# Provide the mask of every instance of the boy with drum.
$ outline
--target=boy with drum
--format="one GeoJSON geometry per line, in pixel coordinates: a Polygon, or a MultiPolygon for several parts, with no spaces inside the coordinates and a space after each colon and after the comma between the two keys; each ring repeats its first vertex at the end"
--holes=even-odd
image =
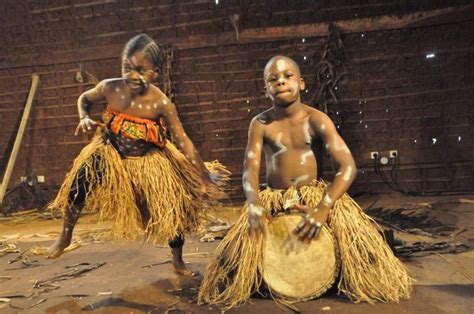
{"type": "Polygon", "coordinates": [[[391,302],[410,297],[411,281],[404,266],[394,255],[379,233],[376,225],[346,193],[356,175],[356,166],[350,151],[327,115],[301,102],[300,92],[305,89],[305,83],[294,60],[284,56],[276,56],[268,61],[264,71],[264,79],[266,94],[273,104],[271,108],[259,114],[251,121],[244,163],[243,187],[247,200],[243,215],[220,244],[215,254],[216,258],[208,267],[200,290],[199,301],[204,302],[222,304],[229,308],[244,302],[261,287],[264,268],[262,261],[263,240],[266,235],[267,224],[277,215],[292,209],[305,213],[292,232],[304,243],[318,242],[318,236],[326,222],[334,234],[342,266],[338,288],[355,302],[391,302]],[[324,141],[326,149],[340,167],[331,185],[318,180],[316,157],[311,148],[311,142],[318,137],[324,141]],[[259,192],[259,173],[262,150],[265,154],[268,189],[259,192]]]}

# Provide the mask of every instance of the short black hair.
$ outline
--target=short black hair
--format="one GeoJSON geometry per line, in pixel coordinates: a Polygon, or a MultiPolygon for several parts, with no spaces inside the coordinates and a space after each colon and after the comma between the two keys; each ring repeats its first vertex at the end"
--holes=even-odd
{"type": "Polygon", "coordinates": [[[146,34],[139,34],[128,41],[124,48],[122,52],[122,59],[128,58],[132,56],[135,52],[141,51],[147,56],[150,62],[157,68],[161,68],[163,64],[163,59],[161,51],[159,47],[155,41],[151,37],[146,34]]]}

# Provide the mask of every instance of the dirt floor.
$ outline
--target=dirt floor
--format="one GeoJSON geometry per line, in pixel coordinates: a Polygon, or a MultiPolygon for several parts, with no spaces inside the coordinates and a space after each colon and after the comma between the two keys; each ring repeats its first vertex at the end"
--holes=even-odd
{"type": "MultiPolygon", "coordinates": [[[[61,219],[48,219],[44,214],[32,213],[0,218],[0,313],[76,313],[89,311],[99,313],[217,313],[221,310],[215,306],[198,306],[195,301],[199,285],[199,279],[184,278],[173,273],[171,265],[168,261],[170,252],[168,247],[158,247],[138,242],[120,243],[107,241],[105,234],[106,226],[97,224],[93,215],[84,215],[77,226],[75,238],[78,247],[55,260],[47,260],[40,255],[42,248],[50,245],[60,229],[61,219]],[[62,280],[46,281],[62,273],[62,280]],[[70,276],[73,272],[78,276],[70,276]]],[[[474,313],[474,251],[468,250],[457,254],[431,254],[406,260],[411,274],[416,280],[412,298],[396,304],[353,304],[333,288],[320,299],[294,304],[303,313],[327,312],[337,313],[474,313]]],[[[473,195],[436,197],[403,197],[395,195],[367,196],[357,199],[364,209],[377,206],[389,209],[402,207],[425,208],[433,218],[455,227],[449,234],[438,237],[395,231],[395,235],[408,243],[419,241],[435,242],[448,241],[472,246],[474,239],[474,199],[473,195]]],[[[185,259],[193,270],[203,272],[219,241],[201,243],[198,236],[190,236],[185,244],[185,259]]],[[[230,311],[230,313],[277,313],[292,312],[287,307],[277,305],[273,300],[254,298],[251,302],[230,311]]],[[[223,208],[219,215],[224,221],[233,222],[240,212],[234,208],[223,208]]]]}

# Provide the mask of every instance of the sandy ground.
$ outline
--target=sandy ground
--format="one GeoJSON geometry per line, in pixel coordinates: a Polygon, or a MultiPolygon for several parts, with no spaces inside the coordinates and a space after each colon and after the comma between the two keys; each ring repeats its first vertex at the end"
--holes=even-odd
{"type": "MultiPolygon", "coordinates": [[[[170,263],[149,266],[169,259],[169,248],[134,242],[121,243],[105,241],[101,236],[104,226],[96,224],[92,215],[82,217],[76,231],[76,239],[82,238],[84,242],[82,246],[54,260],[47,260],[41,256],[31,255],[27,257],[28,266],[20,260],[14,261],[21,253],[0,253],[0,313],[78,313],[87,311],[97,313],[220,313],[220,308],[208,305],[198,306],[195,301],[200,279],[185,278],[174,274],[170,263]],[[74,278],[57,282],[55,286],[34,287],[36,283],[67,271],[83,269],[102,263],[106,264],[74,278]],[[96,236],[96,243],[89,243],[92,234],[96,236]]],[[[317,300],[297,303],[296,307],[303,313],[461,313],[474,313],[474,251],[468,251],[460,254],[435,254],[406,261],[412,276],[417,280],[411,299],[395,304],[354,304],[333,289],[317,300]]],[[[454,237],[439,238],[434,241],[452,240],[472,244],[474,237],[474,204],[458,202],[459,199],[474,199],[472,196],[459,196],[420,198],[387,195],[361,198],[357,200],[365,207],[377,200],[377,206],[387,207],[408,204],[429,202],[434,218],[456,224],[460,232],[454,237]]],[[[0,222],[0,239],[4,248],[6,243],[13,243],[20,252],[36,246],[49,246],[61,227],[61,220],[3,218],[0,222]]],[[[185,249],[185,259],[191,269],[203,272],[219,241],[201,243],[195,235],[187,238],[185,249]]],[[[230,311],[230,313],[279,313],[292,312],[287,308],[279,306],[272,300],[254,298],[251,302],[230,311]]],[[[408,242],[431,240],[427,237],[397,232],[397,236],[408,242]]],[[[239,213],[234,209],[224,208],[219,216],[233,222],[239,213]]]]}

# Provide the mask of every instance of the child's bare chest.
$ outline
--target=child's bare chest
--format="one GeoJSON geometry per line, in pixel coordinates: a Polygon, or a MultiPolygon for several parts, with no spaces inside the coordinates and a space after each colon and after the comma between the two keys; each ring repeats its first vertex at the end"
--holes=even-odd
{"type": "Polygon", "coordinates": [[[296,123],[284,122],[276,122],[268,125],[265,133],[264,142],[268,149],[273,151],[282,149],[284,147],[289,150],[304,150],[309,148],[313,137],[313,133],[309,125],[308,120],[304,120],[296,123]]]}
{"type": "Polygon", "coordinates": [[[119,100],[115,100],[109,104],[112,109],[135,117],[152,120],[158,120],[161,115],[160,108],[158,100],[154,100],[147,98],[136,98],[124,97],[119,100]]]}

